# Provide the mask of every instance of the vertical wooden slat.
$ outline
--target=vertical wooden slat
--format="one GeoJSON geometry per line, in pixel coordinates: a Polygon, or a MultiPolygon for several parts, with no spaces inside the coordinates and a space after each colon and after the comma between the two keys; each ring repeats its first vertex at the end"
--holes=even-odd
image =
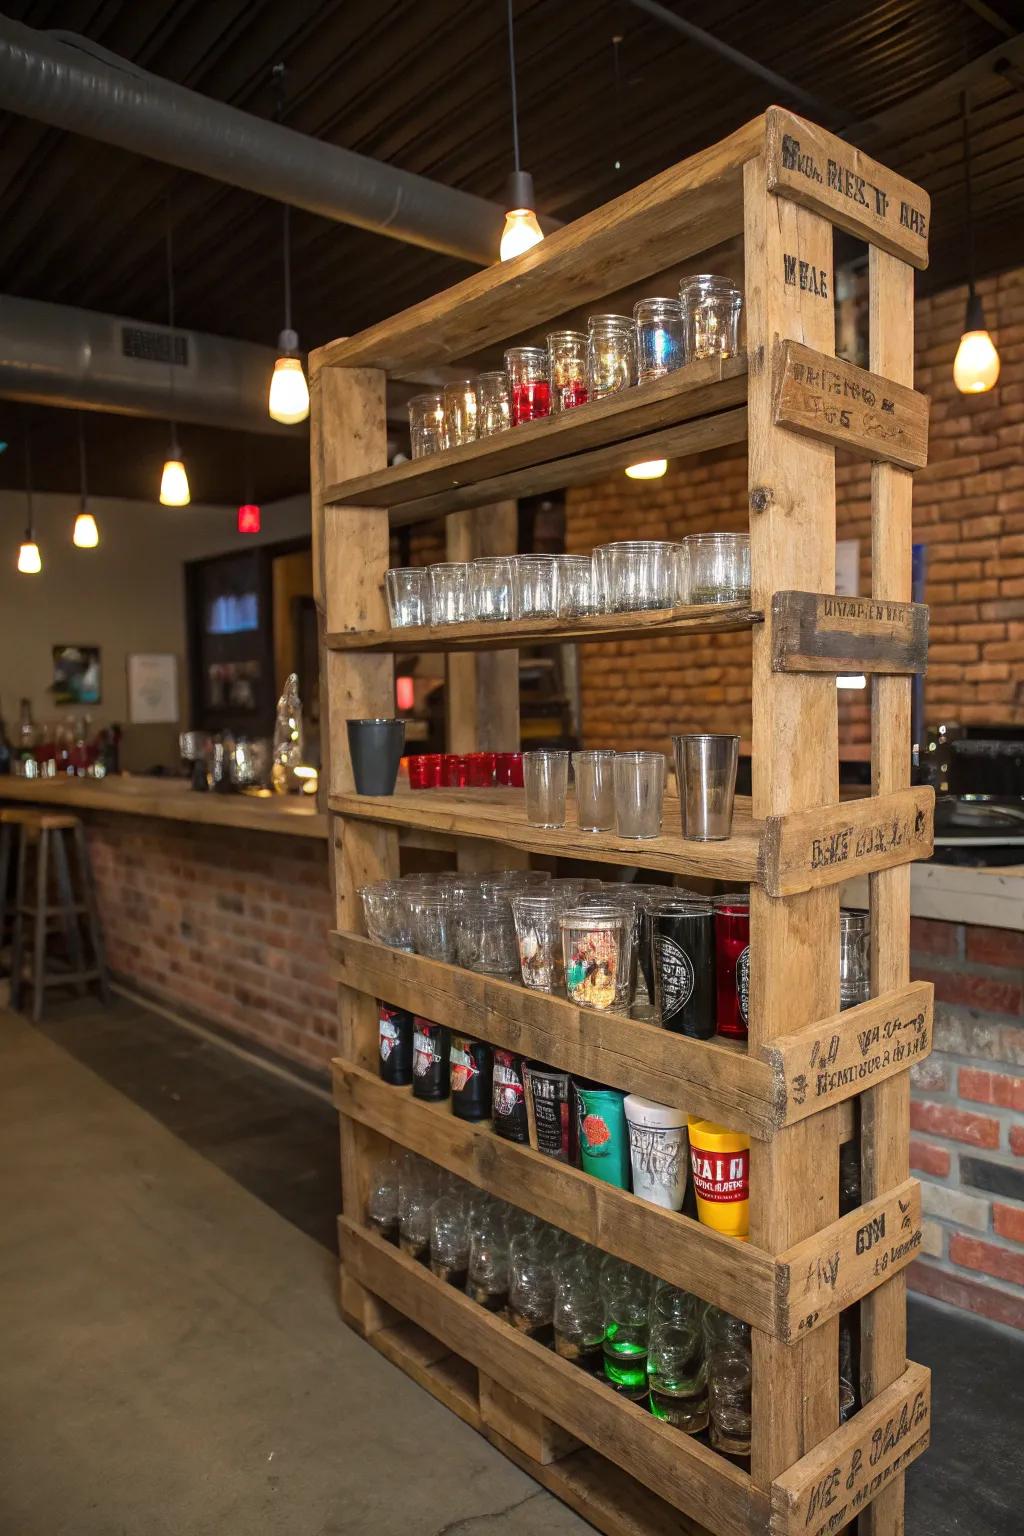
{"type": "MultiPolygon", "coordinates": [[[[319,630],[380,628],[387,624],[383,582],[389,559],[388,512],[384,509],[322,507],[322,487],[334,481],[386,466],[385,380],[380,371],[320,368],[312,377],[311,482],[314,538],[314,577],[319,630]]],[[[345,722],[347,718],[394,715],[393,658],[326,651],[321,644],[323,776],[331,793],[353,788],[345,722]]],[[[337,927],[359,931],[358,889],[363,883],[399,874],[398,831],[332,816],[329,823],[329,861],[337,927]]],[[[344,1213],[361,1221],[374,1161],[387,1150],[387,1143],[374,1132],[343,1117],[340,1128],[344,1213]]],[[[338,987],[339,1048],[344,1058],[371,1068],[377,1059],[377,1007],[374,999],[349,988],[338,987]]],[[[394,1313],[350,1277],[342,1277],[342,1297],[346,1317],[365,1334],[394,1321],[394,1313]]]]}
{"type": "MultiPolygon", "coordinates": [[[[914,304],[913,268],[873,246],[870,251],[870,369],[900,384],[913,384],[914,304]]],[[[884,463],[872,467],[872,595],[906,602],[912,595],[912,473],[884,463]]],[[[909,1174],[909,1075],[903,1072],[861,1096],[862,1199],[869,1200],[904,1180],[909,1174]]],[[[870,876],[872,993],[903,986],[909,979],[911,868],[909,864],[870,876]]],[[[861,1303],[861,1386],[863,1401],[869,1401],[904,1372],[906,1361],[906,1276],[899,1273],[861,1303]]],[[[872,679],[872,791],[884,795],[910,783],[911,679],[884,675],[872,679]]],[[[900,1536],[904,1528],[904,1476],[894,1479],[860,1518],[861,1536],[900,1536]]]]}
{"type": "MultiPolygon", "coordinates": [[[[790,433],[773,422],[770,368],[774,340],[793,337],[827,354],[834,354],[832,227],[825,219],[767,192],[763,159],[745,166],[745,283],[749,364],[749,472],[753,602],[767,614],[753,640],[753,812],[758,817],[835,802],[838,795],[838,739],[836,693],[833,677],[772,673],[771,599],[774,591],[791,587],[834,592],[835,502],[834,453],[830,447],[790,433]]],[[[837,946],[838,896],[834,888],[774,901],[756,886],[751,892],[751,1051],[777,1035],[835,1011],[838,1001],[837,946]]],[[[795,1345],[785,1345],[754,1331],[752,1478],[761,1489],[835,1428],[838,1421],[838,1325],[834,1319],[795,1345]]],[[[838,1213],[838,1125],[833,1109],[780,1132],[770,1143],[754,1143],[751,1156],[751,1238],[773,1254],[825,1227],[838,1213]]]]}
{"type": "MultiPolygon", "coordinates": [[[[519,651],[449,653],[447,660],[447,750],[459,753],[483,750],[515,751],[519,745],[519,651]]],[[[469,561],[481,556],[516,553],[518,513],[516,501],[506,501],[475,509],[451,514],[445,519],[447,558],[453,561],[469,561]]]]}

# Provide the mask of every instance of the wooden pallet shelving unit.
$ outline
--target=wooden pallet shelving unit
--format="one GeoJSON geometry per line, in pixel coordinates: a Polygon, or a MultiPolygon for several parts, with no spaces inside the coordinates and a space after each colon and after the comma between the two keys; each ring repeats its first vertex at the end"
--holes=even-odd
{"type": "Polygon", "coordinates": [[[774,108],[727,139],[567,227],[515,261],[489,269],[360,335],[327,345],[311,359],[314,541],[327,719],[326,784],[337,922],[330,949],[339,988],[340,1057],[334,1065],[343,1164],[342,1313],[375,1346],[603,1530],[621,1536],[831,1533],[857,1520],[862,1536],[897,1536],[903,1527],[903,1471],[928,1443],[929,1373],[906,1360],[905,1270],[921,1241],[920,1190],[908,1166],[909,1066],[931,1050],[932,989],[909,979],[909,861],[931,853],[932,792],[910,788],[909,683],[925,663],[927,612],[910,602],[911,474],[926,459],[927,401],[913,391],[913,268],[927,265],[928,196],[817,126],[774,108]],[[545,639],[600,643],[649,632],[685,647],[689,633],[746,628],[753,643],[753,791],[725,844],[685,843],[670,800],[662,837],[641,846],[604,834],[529,829],[518,791],[420,792],[373,800],[353,793],[344,718],[393,713],[393,653],[423,648],[447,653],[450,749],[517,746],[516,647],[545,639]],[[386,950],[361,937],[356,888],[370,879],[397,875],[403,841],[453,848],[462,867],[487,867],[545,853],[751,884],[751,1018],[747,1047],[687,1040],[422,958],[386,950]],[[409,1147],[597,1245],[634,1261],[744,1318],[753,1326],[753,1433],[749,1470],[660,1423],[448,1287],[369,1231],[363,1215],[370,1169],[393,1146],[409,1147]],[[515,550],[515,497],[595,479],[639,458],[680,456],[747,439],[753,594],[749,607],[390,633],[383,592],[391,525],[445,516],[450,558],[515,550]],[[452,1027],[750,1132],[751,1242],[738,1243],[470,1125],[377,1079],[377,995],[452,1027]],[[386,467],[386,378],[427,379],[452,362],[471,365],[508,339],[536,339],[590,305],[608,310],[734,236],[744,238],[747,354],[731,361],[699,364],[607,401],[424,461],[386,467]],[[836,447],[872,461],[872,593],[862,601],[834,598],[836,447]],[[870,372],[835,358],[833,227],[857,234],[870,248],[870,372]],[[859,670],[872,675],[872,796],[839,800],[836,673],[859,670]],[[871,878],[872,999],[838,1012],[838,883],[860,873],[871,878]],[[862,1409],[838,1425],[838,1313],[859,1302],[862,1409]],[[859,1135],[863,1204],[839,1217],[839,1145],[859,1135]]]}

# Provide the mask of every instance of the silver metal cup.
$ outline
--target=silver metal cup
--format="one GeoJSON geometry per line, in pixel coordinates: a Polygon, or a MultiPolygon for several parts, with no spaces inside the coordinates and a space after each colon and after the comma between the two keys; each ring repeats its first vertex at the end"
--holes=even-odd
{"type": "Polygon", "coordinates": [[[695,734],[672,737],[681,811],[682,833],[685,839],[705,841],[727,839],[731,834],[740,736],[711,734],[695,734]]]}

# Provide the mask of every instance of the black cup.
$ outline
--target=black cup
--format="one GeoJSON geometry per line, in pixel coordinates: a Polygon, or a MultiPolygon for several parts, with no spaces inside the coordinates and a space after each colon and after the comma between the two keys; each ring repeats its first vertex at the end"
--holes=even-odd
{"type": "Polygon", "coordinates": [[[349,746],[356,792],[363,795],[393,795],[399,766],[404,748],[406,722],[402,719],[347,719],[349,746]]]}

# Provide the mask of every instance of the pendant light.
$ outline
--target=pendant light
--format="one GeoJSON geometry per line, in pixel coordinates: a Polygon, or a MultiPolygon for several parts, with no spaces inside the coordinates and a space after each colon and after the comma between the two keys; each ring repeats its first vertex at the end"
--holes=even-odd
{"type": "Polygon", "coordinates": [[[507,184],[507,212],[499,249],[500,260],[505,261],[516,257],[541,241],[544,237],[534,210],[535,196],[532,176],[520,168],[520,161],[514,33],[513,0],[507,2],[509,64],[511,88],[514,164],[515,168],[507,184]]]}
{"type": "Polygon", "coordinates": [[[982,301],[975,289],[975,237],[973,219],[968,96],[965,91],[962,95],[962,109],[966,212],[968,245],[968,296],[964,328],[953,366],[953,381],[960,393],[975,394],[987,392],[995,386],[1000,373],[1000,357],[986,326],[982,301]]]}
{"type": "MultiPolygon", "coordinates": [[[[284,424],[296,424],[308,418],[310,408],[309,393],[299,350],[299,338],[292,326],[290,228],[290,204],[284,203],[283,209],[284,327],[278,335],[279,355],[276,360],[269,390],[268,410],[271,418],[284,424]]],[[[283,122],[285,93],[285,66],[278,63],[272,72],[277,88],[276,122],[283,122]]]]}
{"type": "Polygon", "coordinates": [[[78,412],[78,428],[80,475],[80,509],[76,517],[73,533],[73,542],[76,547],[86,549],[97,548],[99,541],[98,529],[94,515],[88,508],[87,478],[86,471],[86,449],[83,412],[78,412]]]}
{"type": "Polygon", "coordinates": [[[191,498],[187,474],[177,438],[176,423],[173,418],[174,396],[174,368],[173,353],[175,314],[173,270],[173,250],[170,211],[168,206],[166,237],[166,253],[168,300],[168,321],[170,349],[169,375],[172,418],[170,422],[170,450],[162,471],[159,500],[163,506],[178,507],[189,505],[191,498]]]}
{"type": "Polygon", "coordinates": [[[655,479],[664,476],[667,470],[667,460],[662,458],[648,461],[639,462],[626,467],[625,472],[626,476],[632,479],[641,480],[655,479]]]}
{"type": "Polygon", "coordinates": [[[25,439],[25,484],[27,508],[27,521],[24,539],[20,544],[17,563],[17,570],[23,574],[39,574],[42,570],[41,553],[35,537],[32,486],[30,433],[27,428],[25,439]]]}

